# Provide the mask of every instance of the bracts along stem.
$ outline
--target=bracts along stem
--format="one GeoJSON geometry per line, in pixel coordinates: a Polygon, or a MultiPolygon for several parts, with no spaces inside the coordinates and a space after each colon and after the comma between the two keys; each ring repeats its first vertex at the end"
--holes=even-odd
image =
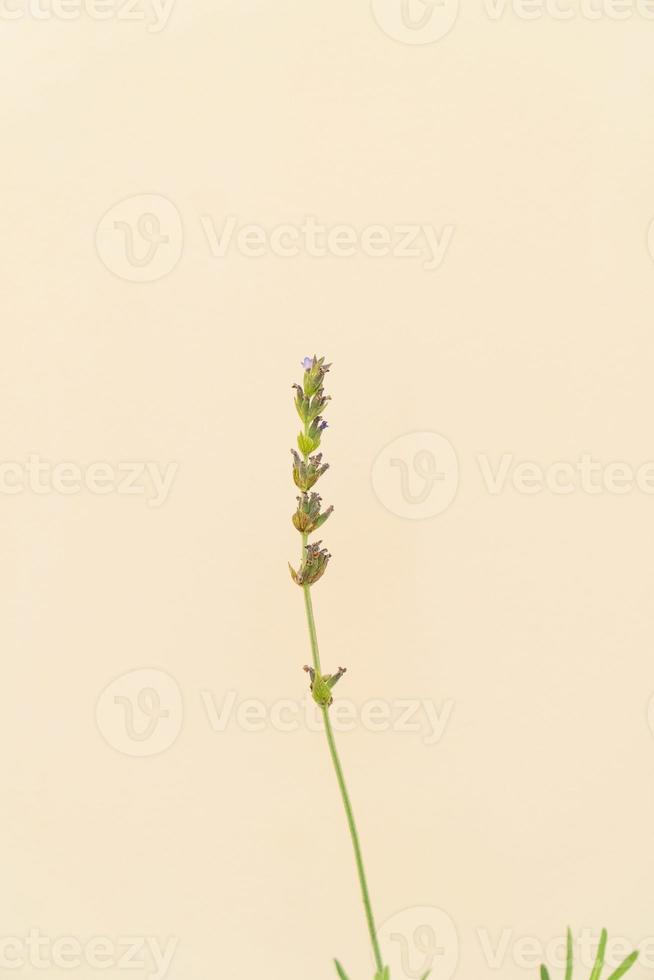
{"type": "Polygon", "coordinates": [[[294,525],[301,534],[301,553],[299,570],[290,567],[292,578],[303,590],[312,657],[312,667],[304,667],[310,675],[312,696],[321,709],[328,746],[344,807],[352,843],[370,940],[378,973],[382,974],[384,967],[376,932],[359,837],[329,715],[329,708],[333,700],[332,689],[345,672],[345,667],[332,674],[322,675],[311,589],[324,573],[331,556],[321,545],[321,541],[309,543],[309,535],[320,528],[333,511],[332,506],[321,512],[321,498],[312,488],[328,467],[318,450],[320,446],[322,433],[327,426],[321,414],[331,397],[324,394],[323,382],[330,365],[324,364],[324,358],[305,358],[302,364],[304,370],[303,385],[294,384],[296,408],[304,426],[298,437],[298,451],[292,449],[294,482],[300,491],[297,508],[292,519],[294,525]]]}

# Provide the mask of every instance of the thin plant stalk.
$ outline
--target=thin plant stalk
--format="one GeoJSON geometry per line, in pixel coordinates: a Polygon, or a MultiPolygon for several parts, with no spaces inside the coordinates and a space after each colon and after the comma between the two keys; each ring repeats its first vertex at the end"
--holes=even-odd
{"type": "MultiPolygon", "coordinates": [[[[309,543],[309,535],[320,528],[329,517],[333,507],[321,511],[321,496],[312,488],[328,467],[322,460],[322,453],[316,453],[320,446],[322,433],[327,426],[322,414],[331,397],[324,393],[323,380],[330,366],[324,363],[324,358],[315,357],[303,360],[303,383],[294,385],[296,409],[304,425],[298,436],[298,452],[294,449],[293,479],[300,492],[297,509],[292,518],[293,524],[301,534],[300,567],[296,570],[290,565],[290,571],[294,582],[302,587],[312,655],[312,667],[305,667],[311,678],[311,690],[313,698],[321,710],[329,750],[344,808],[354,852],[356,866],[370,939],[378,978],[388,978],[388,969],[384,967],[376,931],[358,831],[329,715],[329,708],[333,701],[332,689],[346,671],[340,666],[337,673],[323,675],[321,665],[312,599],[311,588],[323,575],[331,556],[321,545],[321,541],[309,543]]],[[[343,968],[335,961],[337,971],[341,977],[345,976],[343,968]]]]}
{"type": "MultiPolygon", "coordinates": [[[[328,745],[343,803],[353,847],[367,924],[377,970],[381,973],[384,966],[375,927],[370,896],[359,837],[352,807],[335,741],[327,705],[321,708],[328,745]]],[[[303,588],[314,669],[318,675],[321,671],[319,652],[310,586],[305,584],[303,588]]]]}
{"type": "MultiPolygon", "coordinates": [[[[322,461],[322,452],[318,453],[322,434],[327,425],[321,414],[331,398],[324,393],[323,380],[331,365],[315,356],[305,358],[302,364],[304,372],[302,385],[294,384],[296,409],[303,423],[303,430],[297,435],[298,451],[293,449],[293,480],[301,495],[297,497],[297,507],[291,521],[301,535],[300,568],[289,567],[293,581],[302,588],[312,655],[312,666],[303,668],[310,674],[312,697],[321,710],[328,747],[342,799],[354,851],[356,866],[376,968],[375,980],[390,980],[390,967],[384,966],[376,931],[359,836],[329,714],[329,708],[333,702],[332,689],[347,670],[341,666],[336,673],[323,674],[321,664],[313,606],[311,588],[324,574],[331,556],[321,541],[309,542],[309,535],[318,530],[332,514],[333,506],[323,511],[321,496],[312,488],[329,466],[322,461]]],[[[600,980],[607,946],[607,931],[602,929],[596,957],[589,980],[600,980]]],[[[609,975],[608,980],[620,980],[636,961],[639,952],[634,951],[609,975]]],[[[565,980],[572,980],[573,964],[573,933],[567,928],[565,980]]],[[[338,960],[333,960],[339,980],[348,980],[348,976],[338,960]]],[[[551,980],[547,966],[542,964],[540,970],[541,980],[551,980]]],[[[428,980],[429,970],[420,980],[428,980]]]]}

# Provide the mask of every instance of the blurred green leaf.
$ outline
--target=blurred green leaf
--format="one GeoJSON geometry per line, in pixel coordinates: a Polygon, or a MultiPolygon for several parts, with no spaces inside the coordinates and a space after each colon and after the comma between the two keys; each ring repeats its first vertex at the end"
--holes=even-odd
{"type": "Polygon", "coordinates": [[[607,940],[607,929],[602,929],[597,953],[594,965],[590,976],[590,980],[599,980],[602,968],[604,964],[604,958],[607,940]]]}
{"type": "Polygon", "coordinates": [[[639,954],[637,949],[635,950],[612,972],[608,978],[608,980],[617,980],[625,974],[637,960],[639,954]]]}
{"type": "Polygon", "coordinates": [[[569,925],[567,929],[566,948],[566,961],[565,980],[571,980],[573,968],[573,942],[572,933],[569,925]]]}
{"type": "Polygon", "coordinates": [[[339,961],[335,959],[334,961],[337,972],[340,980],[349,980],[349,979],[339,961]]]}
{"type": "MultiPolygon", "coordinates": [[[[605,963],[605,957],[607,942],[607,929],[602,929],[600,936],[597,952],[590,976],[590,980],[600,980],[600,976],[605,963]]],[[[606,980],[620,980],[636,961],[638,957],[638,951],[636,950],[626,957],[606,980]]],[[[573,968],[573,938],[571,929],[567,926],[566,941],[566,951],[565,980],[572,980],[573,968]]],[[[540,968],[540,980],[550,980],[550,975],[547,967],[543,964],[540,968]]]]}

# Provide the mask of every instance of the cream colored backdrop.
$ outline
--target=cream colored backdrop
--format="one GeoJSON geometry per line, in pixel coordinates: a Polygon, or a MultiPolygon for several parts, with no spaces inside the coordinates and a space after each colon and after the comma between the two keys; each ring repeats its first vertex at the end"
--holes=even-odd
{"type": "Polygon", "coordinates": [[[654,214],[653,9],[624,0],[537,2],[399,2],[138,1],[6,0],[1,12],[3,329],[0,493],[3,669],[0,702],[3,753],[0,972],[19,977],[328,980],[337,954],[355,979],[373,976],[350,847],[324,742],[307,711],[304,663],[309,657],[301,597],[285,567],[297,553],[289,452],[297,426],[290,387],[306,354],[325,353],[332,362],[323,495],[337,510],[322,534],[334,557],[314,597],[324,663],[350,670],[340,686],[339,740],[360,825],[376,909],[395,980],[411,979],[432,957],[435,980],[536,980],[542,949],[558,978],[556,940],[569,922],[590,953],[600,927],[644,950],[633,980],[653,970],[652,853],[654,742],[647,715],[654,684],[652,633],[654,470],[652,395],[654,265],[647,238],[654,214]]]}

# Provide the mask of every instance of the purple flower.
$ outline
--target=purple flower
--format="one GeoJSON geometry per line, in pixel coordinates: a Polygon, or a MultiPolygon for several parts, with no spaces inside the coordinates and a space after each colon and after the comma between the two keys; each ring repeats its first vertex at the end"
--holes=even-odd
{"type": "Polygon", "coordinates": [[[313,363],[313,358],[309,357],[305,357],[302,363],[302,366],[305,371],[311,370],[313,363]]]}

